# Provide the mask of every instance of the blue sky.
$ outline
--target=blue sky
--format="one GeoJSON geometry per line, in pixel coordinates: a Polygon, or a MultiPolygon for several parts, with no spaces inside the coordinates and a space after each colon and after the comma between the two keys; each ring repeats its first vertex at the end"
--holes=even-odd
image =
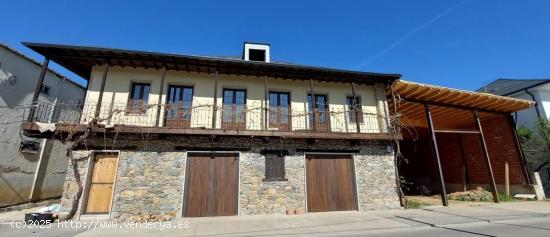
{"type": "MultiPolygon", "coordinates": [[[[400,73],[407,80],[472,90],[479,88],[484,84],[497,78],[550,78],[550,0],[441,0],[295,1],[54,1],[20,1],[3,2],[2,16],[3,22],[0,40],[38,59],[42,58],[19,43],[24,41],[109,47],[188,54],[218,56],[241,56],[243,41],[266,42],[272,44],[272,59],[277,60],[319,66],[375,72],[400,73]]],[[[56,65],[51,66],[72,77],[78,77],[56,65]]]]}

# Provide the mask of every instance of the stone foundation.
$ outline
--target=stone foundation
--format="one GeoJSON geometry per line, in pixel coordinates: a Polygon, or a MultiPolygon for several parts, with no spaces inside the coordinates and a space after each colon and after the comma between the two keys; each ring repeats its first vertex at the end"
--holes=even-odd
{"type": "MultiPolygon", "coordinates": [[[[147,150],[128,150],[123,147],[146,147],[130,138],[119,137],[117,141],[120,152],[110,219],[123,221],[166,220],[182,216],[186,166],[186,149],[192,151],[201,147],[217,150],[241,149],[239,159],[239,188],[238,211],[239,215],[273,214],[284,214],[287,209],[306,208],[305,153],[302,149],[340,151],[347,151],[353,155],[356,177],[357,194],[360,211],[400,207],[396,186],[396,179],[393,153],[387,151],[386,147],[390,143],[382,141],[363,141],[359,142],[324,140],[314,142],[305,140],[268,140],[257,138],[218,138],[214,145],[209,137],[180,137],[148,140],[147,150]],[[261,150],[278,150],[289,152],[285,159],[285,177],[288,181],[265,182],[265,156],[261,154],[261,150]]],[[[62,202],[62,212],[68,212],[77,189],[71,165],[69,164],[62,202]]],[[[83,185],[87,183],[89,158],[94,154],[90,151],[73,151],[73,158],[79,160],[78,165],[83,185]]],[[[85,201],[85,191],[77,212],[77,219],[81,212],[81,207],[85,201]]],[[[88,142],[92,144],[103,142],[103,139],[88,142]]]]}
{"type": "Polygon", "coordinates": [[[182,211],[183,186],[185,174],[185,152],[126,152],[122,151],[119,156],[119,164],[117,172],[117,178],[111,213],[111,218],[119,220],[133,221],[156,220],[169,220],[179,215],[182,211]]]}

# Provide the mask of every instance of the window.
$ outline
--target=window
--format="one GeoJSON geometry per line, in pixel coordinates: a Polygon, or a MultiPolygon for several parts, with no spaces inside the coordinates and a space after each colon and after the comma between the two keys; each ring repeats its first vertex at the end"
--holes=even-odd
{"type": "Polygon", "coordinates": [[[266,52],[265,50],[253,49],[249,49],[249,60],[252,61],[260,61],[265,62],[266,56],[266,52]]]}
{"type": "Polygon", "coordinates": [[[265,177],[264,181],[286,181],[285,176],[284,156],[281,154],[266,154],[265,157],[265,177]]]}
{"type": "Polygon", "coordinates": [[[223,94],[223,109],[222,124],[222,128],[237,129],[244,129],[246,124],[246,90],[230,89],[224,89],[223,94]]]}
{"type": "Polygon", "coordinates": [[[329,123],[329,118],[330,114],[329,113],[327,95],[320,95],[316,94],[314,95],[315,101],[315,106],[312,100],[311,94],[308,94],[307,100],[308,104],[309,120],[310,127],[313,125],[313,119],[315,116],[315,123],[316,129],[323,130],[330,130],[329,123]],[[312,106],[314,106],[315,111],[314,111],[312,106]]]}
{"type": "Polygon", "coordinates": [[[354,101],[353,96],[348,96],[346,100],[347,105],[348,109],[348,114],[349,122],[356,123],[356,122],[363,123],[363,115],[362,111],[361,98],[358,96],[356,96],[354,101]],[[357,108],[357,114],[356,112],[355,108],[356,110],[357,108]]]}
{"type": "Polygon", "coordinates": [[[269,112],[270,110],[269,119],[269,126],[272,128],[277,128],[280,130],[290,130],[290,120],[289,116],[290,112],[290,98],[289,93],[279,92],[269,92],[269,112]]]}
{"type": "Polygon", "coordinates": [[[131,89],[131,93],[128,104],[128,113],[139,114],[144,114],[147,112],[147,108],[148,98],[150,90],[150,86],[149,84],[139,83],[133,83],[131,89]]]}
{"type": "Polygon", "coordinates": [[[42,85],[41,88],[40,94],[41,93],[45,95],[49,95],[50,93],[50,87],[45,85],[42,85]]]}
{"type": "Polygon", "coordinates": [[[193,87],[178,86],[174,86],[170,85],[168,90],[167,101],[168,105],[166,115],[166,125],[170,127],[178,127],[189,128],[190,124],[192,110],[193,92],[193,87]]]}

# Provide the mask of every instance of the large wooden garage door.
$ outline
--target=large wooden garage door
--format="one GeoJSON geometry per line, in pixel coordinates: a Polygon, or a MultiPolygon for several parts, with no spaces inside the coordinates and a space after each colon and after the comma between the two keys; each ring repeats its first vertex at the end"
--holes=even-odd
{"type": "Polygon", "coordinates": [[[238,170],[238,154],[221,154],[217,153],[213,154],[205,153],[188,153],[188,162],[186,188],[184,208],[184,216],[189,217],[216,216],[224,216],[237,215],[238,170]]]}
{"type": "Polygon", "coordinates": [[[117,153],[96,153],[94,156],[92,174],[88,192],[87,203],[85,210],[85,214],[104,214],[109,213],[111,202],[114,183],[116,175],[117,157],[117,153]]]}
{"type": "Polygon", "coordinates": [[[307,189],[307,204],[309,212],[341,211],[350,210],[356,210],[356,198],[353,163],[353,158],[349,155],[306,155],[307,189]]]}

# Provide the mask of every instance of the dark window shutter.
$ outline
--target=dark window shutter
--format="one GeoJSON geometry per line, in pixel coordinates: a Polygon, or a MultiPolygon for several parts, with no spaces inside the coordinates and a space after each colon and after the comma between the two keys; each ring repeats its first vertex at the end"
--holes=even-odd
{"type": "Polygon", "coordinates": [[[285,172],[284,165],[284,156],[276,154],[266,154],[265,157],[265,181],[284,181],[286,180],[284,176],[285,172]]]}

